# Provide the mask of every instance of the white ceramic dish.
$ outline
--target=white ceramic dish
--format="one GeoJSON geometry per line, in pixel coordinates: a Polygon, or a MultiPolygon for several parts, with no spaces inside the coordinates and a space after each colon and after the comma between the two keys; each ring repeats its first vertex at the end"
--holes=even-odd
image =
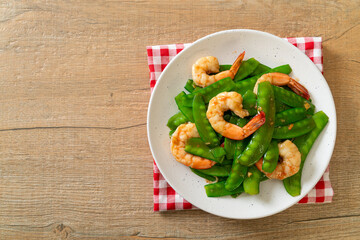
{"type": "Polygon", "coordinates": [[[252,30],[240,30],[230,30],[214,33],[198,40],[179,54],[170,62],[161,75],[151,96],[148,112],[148,123],[147,127],[149,144],[154,158],[161,172],[170,185],[183,197],[192,204],[205,211],[223,217],[238,219],[249,219],[265,217],[283,211],[301,200],[315,185],[323,174],[330,161],[335,144],[336,134],[336,114],[334,102],[330,89],[321,73],[308,57],[295,47],[286,41],[268,33],[252,30]],[[241,51],[246,51],[245,59],[253,57],[264,64],[273,67],[289,63],[293,70],[292,76],[296,76],[309,91],[317,111],[322,110],[329,116],[329,122],[313,146],[305,162],[302,177],[302,188],[301,195],[297,197],[290,196],[283,187],[282,181],[273,180],[262,182],[260,186],[260,194],[255,196],[244,194],[235,199],[230,197],[208,198],[204,189],[205,181],[191,172],[189,168],[177,162],[170,152],[169,130],[166,126],[167,120],[178,111],[174,97],[182,91],[187,79],[191,78],[191,66],[199,58],[205,56],[216,56],[221,64],[231,64],[241,51]]]}

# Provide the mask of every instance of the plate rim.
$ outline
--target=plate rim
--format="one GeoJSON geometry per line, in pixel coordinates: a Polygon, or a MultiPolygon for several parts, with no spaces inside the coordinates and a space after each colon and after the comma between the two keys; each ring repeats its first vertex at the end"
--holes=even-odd
{"type": "MultiPolygon", "coordinates": [[[[307,56],[299,49],[292,44],[285,40],[277,36],[270,33],[257,30],[249,29],[230,29],[213,33],[200,38],[195,41],[189,46],[185,48],[172,59],[161,73],[157,82],[158,83],[162,81],[163,77],[172,64],[175,64],[177,58],[181,57],[186,52],[190,50],[193,46],[199,42],[218,35],[234,32],[251,32],[264,35],[280,40],[285,44],[292,48],[296,51],[306,56],[306,61],[312,65],[314,69],[318,71],[323,79],[329,91],[332,103],[334,110],[334,115],[332,119],[335,122],[334,127],[334,138],[332,142],[332,148],[330,153],[330,157],[327,164],[324,168],[321,175],[317,179],[311,186],[310,190],[299,195],[295,197],[293,203],[285,207],[281,207],[276,211],[265,214],[261,216],[255,217],[231,217],[211,211],[195,205],[190,200],[186,199],[189,202],[194,206],[204,211],[212,214],[218,216],[231,219],[257,219],[266,217],[274,215],[283,211],[293,206],[300,200],[308,194],[315,186],[319,181],[325,172],[330,163],[335,147],[337,131],[337,119],[336,108],[333,96],[330,88],[326,80],[321,72],[315,64],[315,63],[311,61],[309,57],[307,56]]],[[[167,183],[182,197],[182,194],[171,184],[166,176],[163,172],[162,168],[155,157],[150,135],[150,121],[151,111],[153,104],[152,104],[156,91],[158,88],[159,84],[155,84],[155,86],[152,91],[149,102],[147,114],[147,134],[149,146],[154,160],[157,166],[167,183]]]]}

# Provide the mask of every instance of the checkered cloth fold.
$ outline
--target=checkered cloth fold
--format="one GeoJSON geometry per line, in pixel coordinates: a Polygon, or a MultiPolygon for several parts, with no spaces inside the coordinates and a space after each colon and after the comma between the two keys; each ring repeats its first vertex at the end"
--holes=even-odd
{"type": "MultiPolygon", "coordinates": [[[[157,167],[155,161],[153,164],[153,176],[154,198],[154,211],[179,210],[197,208],[184,199],[177,193],[174,190],[166,181],[157,167]]],[[[150,72],[150,87],[152,91],[161,73],[169,62],[180,52],[191,44],[168,44],[170,45],[147,46],[148,63],[150,72]]],[[[322,41],[321,37],[301,37],[297,38],[283,38],[295,46],[308,56],[318,68],[322,73],[323,71],[322,41]]],[[[297,203],[330,203],[334,194],[329,177],[329,167],[327,167],[325,173],[313,189],[297,203]]]]}

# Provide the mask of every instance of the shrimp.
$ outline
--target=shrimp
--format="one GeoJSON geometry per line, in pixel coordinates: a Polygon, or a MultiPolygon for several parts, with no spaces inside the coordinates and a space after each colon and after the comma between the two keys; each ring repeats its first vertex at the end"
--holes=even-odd
{"type": "Polygon", "coordinates": [[[241,53],[233,64],[230,69],[219,73],[219,69],[220,68],[219,63],[217,58],[212,56],[205,57],[198,59],[192,67],[192,72],[193,80],[195,84],[201,87],[205,87],[215,82],[227,77],[234,78],[241,64],[245,54],[245,52],[241,53]],[[213,75],[207,75],[210,73],[217,73],[219,74],[213,75]]]}
{"type": "Polygon", "coordinates": [[[171,146],[171,151],[177,161],[185,165],[195,169],[207,169],[212,167],[216,162],[197,156],[193,155],[189,153],[185,152],[185,145],[189,139],[195,137],[199,137],[197,129],[194,123],[185,123],[187,124],[182,124],[177,127],[176,131],[172,134],[170,148],[171,146]]]}
{"type": "Polygon", "coordinates": [[[289,87],[297,94],[308,100],[310,99],[310,96],[307,89],[302,85],[300,83],[293,79],[289,76],[285,74],[276,72],[272,72],[274,73],[268,73],[261,76],[257,81],[254,88],[254,93],[257,94],[258,84],[262,82],[267,81],[271,83],[272,85],[281,86],[287,85],[289,87]]]}
{"type": "Polygon", "coordinates": [[[262,158],[256,163],[256,167],[265,174],[268,178],[273,179],[277,179],[282,180],[295,174],[299,171],[301,162],[301,154],[298,149],[296,145],[289,140],[287,140],[282,143],[278,143],[279,151],[279,155],[282,160],[282,161],[278,163],[276,168],[275,169],[272,173],[267,173],[262,170],[263,159],[262,158]]]}
{"type": "Polygon", "coordinates": [[[242,118],[243,118],[249,115],[248,111],[242,108],[242,97],[239,93],[235,92],[222,92],[210,100],[207,112],[206,114],[209,121],[214,130],[219,133],[223,136],[232,139],[237,140],[241,140],[249,136],[259,128],[265,123],[265,113],[261,112],[257,115],[249,122],[242,128],[238,126],[225,121],[223,117],[225,111],[231,110],[237,115],[242,118]]]}

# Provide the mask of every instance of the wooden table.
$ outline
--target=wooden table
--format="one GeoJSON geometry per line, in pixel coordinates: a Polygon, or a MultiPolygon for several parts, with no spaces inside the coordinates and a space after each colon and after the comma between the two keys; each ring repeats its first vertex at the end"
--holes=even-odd
{"type": "Polygon", "coordinates": [[[360,58],[360,8],[358,0],[330,1],[277,1],[273,3],[265,1],[180,1],[176,3],[143,1],[1,1],[0,6],[0,191],[0,239],[145,239],[161,237],[166,239],[185,238],[217,239],[254,238],[358,238],[360,234],[360,170],[359,166],[360,102],[359,92],[360,58]],[[323,37],[324,73],[335,99],[338,116],[338,136],[331,164],[331,179],[335,194],[332,204],[297,205],[277,215],[257,220],[243,221],[220,218],[199,210],[154,213],[152,199],[152,158],[146,137],[146,114],[150,95],[146,45],[190,42],[213,32],[235,28],[246,28],[266,31],[282,37],[307,36],[319,36],[323,37]]]}

